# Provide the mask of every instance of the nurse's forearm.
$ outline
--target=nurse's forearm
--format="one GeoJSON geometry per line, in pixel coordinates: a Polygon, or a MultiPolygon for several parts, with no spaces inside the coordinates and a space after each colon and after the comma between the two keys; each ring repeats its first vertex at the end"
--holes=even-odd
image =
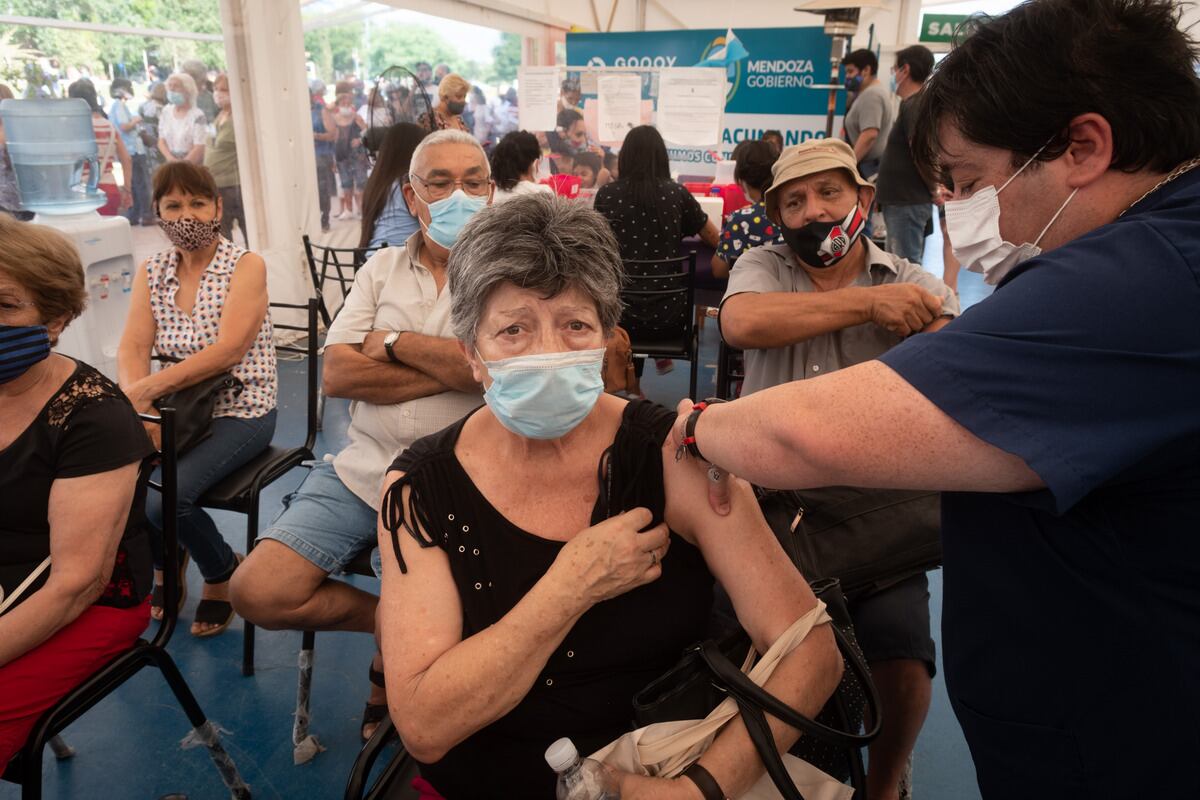
{"type": "Polygon", "coordinates": [[[788,383],[755,393],[731,403],[713,405],[699,415],[695,428],[696,444],[705,459],[753,483],[770,488],[794,489],[836,485],[952,491],[1015,492],[1044,488],[1043,480],[1020,458],[976,437],[881,361],[868,361],[821,377],[788,383]]]}

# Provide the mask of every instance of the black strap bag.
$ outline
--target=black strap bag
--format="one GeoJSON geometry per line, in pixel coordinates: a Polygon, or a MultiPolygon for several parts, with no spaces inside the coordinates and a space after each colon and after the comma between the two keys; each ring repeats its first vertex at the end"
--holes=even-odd
{"type": "MultiPolygon", "coordinates": [[[[155,408],[174,408],[176,412],[176,450],[179,455],[183,455],[210,436],[214,409],[220,392],[231,388],[236,398],[245,388],[241,380],[226,372],[163,396],[154,401],[155,408]]],[[[177,364],[181,359],[156,354],[155,360],[177,364]]]]}
{"type": "Polygon", "coordinates": [[[633,703],[637,727],[660,722],[704,718],[727,696],[733,696],[756,749],[777,789],[786,800],[804,800],[787,772],[766,720],[767,713],[804,733],[789,752],[838,779],[851,781],[857,792],[865,792],[865,777],[860,750],[877,736],[881,719],[878,695],[855,637],[846,604],[837,580],[825,579],[810,584],[817,598],[825,602],[837,643],[845,663],[841,684],[815,719],[809,719],[750,680],[739,668],[751,644],[748,635],[736,624],[709,640],[687,647],[681,660],[670,670],[635,695],[633,703]],[[865,709],[869,709],[873,729],[860,733],[865,709]]]}
{"type": "Polygon", "coordinates": [[[797,491],[756,490],[764,517],[797,567],[807,578],[837,578],[847,599],[852,602],[942,565],[940,493],[928,491],[869,489],[839,486],[797,491]]]}

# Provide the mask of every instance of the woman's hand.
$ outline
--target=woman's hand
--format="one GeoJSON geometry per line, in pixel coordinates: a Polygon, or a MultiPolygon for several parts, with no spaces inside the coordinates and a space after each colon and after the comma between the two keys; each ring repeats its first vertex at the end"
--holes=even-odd
{"type": "Polygon", "coordinates": [[[606,520],[583,531],[566,544],[556,559],[552,569],[556,572],[566,570],[565,579],[578,588],[580,595],[592,605],[620,595],[657,579],[661,574],[661,561],[670,545],[667,525],[661,524],[643,532],[639,532],[653,521],[650,511],[644,508],[637,508],[606,520]]]}
{"type": "Polygon", "coordinates": [[[124,392],[131,403],[139,413],[149,413],[153,411],[153,402],[157,397],[151,384],[151,376],[147,376],[124,388],[124,392]]]}

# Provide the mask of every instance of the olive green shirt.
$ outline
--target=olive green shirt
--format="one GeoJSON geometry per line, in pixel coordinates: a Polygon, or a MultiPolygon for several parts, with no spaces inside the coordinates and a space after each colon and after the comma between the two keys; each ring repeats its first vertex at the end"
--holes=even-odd
{"type": "Polygon", "coordinates": [[[219,127],[209,126],[209,138],[204,154],[204,165],[212,174],[219,189],[240,185],[234,128],[232,117],[228,117],[219,127]]]}

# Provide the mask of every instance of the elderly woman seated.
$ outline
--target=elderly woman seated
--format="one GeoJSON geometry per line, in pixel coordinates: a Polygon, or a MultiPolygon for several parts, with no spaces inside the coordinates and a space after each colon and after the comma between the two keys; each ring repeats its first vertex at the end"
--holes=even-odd
{"type": "Polygon", "coordinates": [[[51,351],[67,325],[82,312],[87,292],[78,252],[63,235],[47,227],[23,223],[0,214],[0,419],[0,774],[23,745],[40,715],[88,676],[134,643],[149,622],[150,548],[141,508],[146,487],[138,479],[140,463],[155,451],[131,405],[116,385],[88,364],[51,351]]]}
{"type": "MultiPolygon", "coordinates": [[[[742,624],[762,651],[817,602],[763,521],[748,485],[737,487],[729,516],[717,517],[706,502],[706,477],[692,462],[677,462],[666,441],[675,413],[646,401],[627,401],[602,392],[603,345],[619,320],[622,269],[613,235],[601,215],[560,198],[538,193],[482,210],[468,223],[448,262],[453,325],[465,356],[485,390],[486,405],[438,434],[419,440],[396,460],[385,482],[379,532],[384,564],[381,629],[389,708],[406,747],[421,764],[423,776],[445,798],[554,796],[555,777],[541,756],[553,740],[569,735],[582,753],[593,752],[629,729],[632,695],[675,664],[685,646],[705,637],[716,578],[728,592],[742,624]]],[[[820,626],[780,664],[766,688],[811,716],[819,710],[838,684],[842,664],[828,626],[820,626]]],[[[735,719],[699,761],[730,797],[745,791],[763,771],[743,724],[735,719]]],[[[670,780],[621,774],[621,797],[702,797],[689,778],[670,780]]],[[[786,749],[799,733],[773,723],[776,738],[786,749]]]]}

